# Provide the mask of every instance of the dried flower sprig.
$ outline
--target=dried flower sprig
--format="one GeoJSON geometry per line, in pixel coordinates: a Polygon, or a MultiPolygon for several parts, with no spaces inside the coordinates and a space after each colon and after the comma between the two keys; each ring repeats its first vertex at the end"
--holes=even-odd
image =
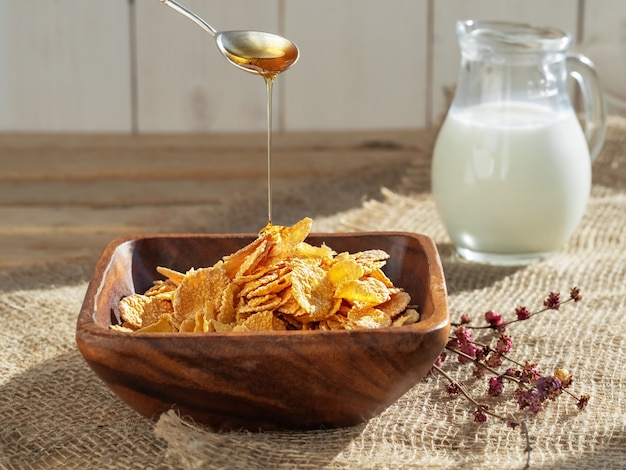
{"type": "MultiPolygon", "coordinates": [[[[531,313],[525,306],[520,306],[515,309],[516,318],[505,322],[501,315],[494,310],[490,310],[485,313],[485,320],[488,325],[474,326],[470,327],[473,329],[492,329],[498,331],[505,331],[507,327],[514,323],[527,320],[534,316],[550,310],[560,310],[561,306],[569,302],[579,302],[582,298],[579,287],[571,287],[569,297],[565,300],[561,300],[561,296],[559,292],[550,292],[543,302],[543,308],[531,313]]],[[[466,314],[461,316],[461,323],[452,323],[452,326],[457,326],[469,324],[472,319],[466,314]]]]}
{"type": "Polygon", "coordinates": [[[475,408],[474,421],[481,423],[486,421],[488,415],[501,420],[514,428],[520,426],[526,438],[527,466],[530,461],[530,440],[526,420],[528,413],[536,414],[544,410],[548,402],[565,393],[577,400],[576,407],[584,411],[590,399],[589,395],[576,396],[568,390],[573,381],[571,374],[563,369],[558,369],[552,374],[543,375],[535,362],[528,361],[519,362],[508,356],[513,346],[513,338],[505,332],[511,324],[527,320],[546,311],[559,310],[567,302],[579,302],[582,298],[579,287],[574,287],[570,290],[568,299],[562,300],[559,292],[550,292],[543,302],[543,307],[531,313],[525,306],[520,306],[515,309],[515,318],[507,321],[496,311],[488,310],[483,317],[487,325],[471,326],[471,318],[466,314],[462,315],[460,323],[452,323],[453,330],[448,343],[433,367],[433,372],[437,372],[444,376],[448,382],[446,389],[452,395],[463,395],[475,408]],[[497,412],[485,403],[481,403],[472,396],[463,383],[456,381],[441,367],[449,353],[453,353],[461,364],[474,364],[473,377],[482,378],[489,373],[486,392],[489,397],[499,397],[505,392],[505,382],[514,383],[516,387],[513,397],[518,408],[523,414],[521,418],[510,415],[506,416],[497,412]],[[499,334],[489,346],[474,339],[472,330],[492,330],[499,334]],[[505,361],[509,367],[502,371],[505,361]]]}

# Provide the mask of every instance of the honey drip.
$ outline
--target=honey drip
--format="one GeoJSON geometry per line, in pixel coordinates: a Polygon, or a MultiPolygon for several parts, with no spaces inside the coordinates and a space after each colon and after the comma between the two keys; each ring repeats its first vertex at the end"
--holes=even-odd
{"type": "Polygon", "coordinates": [[[268,225],[272,225],[272,192],[271,169],[272,134],[272,98],[273,84],[277,75],[291,66],[298,59],[298,50],[294,45],[281,40],[273,43],[251,41],[246,47],[241,47],[237,50],[225,49],[226,56],[239,67],[247,71],[260,75],[264,78],[266,85],[267,99],[266,103],[267,111],[267,193],[268,215],[268,225]]]}
{"type": "Polygon", "coordinates": [[[266,106],[267,112],[267,193],[268,215],[268,225],[272,225],[272,191],[271,168],[272,131],[272,98],[273,84],[275,76],[264,76],[266,84],[267,94],[266,98],[267,102],[266,106]]]}

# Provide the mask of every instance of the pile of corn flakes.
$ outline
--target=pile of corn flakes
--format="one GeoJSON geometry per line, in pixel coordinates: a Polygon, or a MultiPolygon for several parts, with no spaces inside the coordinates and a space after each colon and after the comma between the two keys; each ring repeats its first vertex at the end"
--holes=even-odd
{"type": "Polygon", "coordinates": [[[415,307],[410,305],[410,295],[402,289],[394,286],[381,269],[390,255],[381,250],[370,250],[351,254],[347,252],[337,253],[324,244],[318,247],[304,242],[311,229],[312,220],[306,217],[291,227],[269,225],[262,230],[256,240],[233,254],[226,256],[211,267],[190,270],[182,273],[160,266],[156,270],[167,279],[155,281],[153,286],[143,294],[132,294],[119,301],[119,311],[123,324],[110,326],[114,330],[139,333],[156,332],[230,332],[300,330],[342,330],[399,326],[419,322],[419,314],[415,307]]]}

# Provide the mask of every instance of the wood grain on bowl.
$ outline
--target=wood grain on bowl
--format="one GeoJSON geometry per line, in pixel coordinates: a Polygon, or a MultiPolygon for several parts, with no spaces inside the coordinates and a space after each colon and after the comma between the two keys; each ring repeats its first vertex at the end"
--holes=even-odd
{"type": "Polygon", "coordinates": [[[283,331],[255,333],[158,333],[136,335],[109,330],[109,326],[119,320],[117,305],[121,297],[147,289],[157,276],[155,267],[166,266],[181,271],[210,265],[252,241],[256,235],[162,235],[119,238],[107,247],[97,264],[78,318],[76,334],[77,345],[89,365],[120,399],[142,414],[155,419],[163,412],[172,408],[216,430],[246,429],[250,430],[313,429],[355,425],[376,416],[405,393],[426,374],[447,342],[449,326],[445,283],[437,250],[430,238],[416,233],[312,234],[306,241],[315,245],[325,243],[337,251],[353,252],[376,248],[387,251],[391,255],[384,270],[396,286],[403,287],[419,307],[421,318],[418,323],[401,327],[344,331],[283,331]]]}

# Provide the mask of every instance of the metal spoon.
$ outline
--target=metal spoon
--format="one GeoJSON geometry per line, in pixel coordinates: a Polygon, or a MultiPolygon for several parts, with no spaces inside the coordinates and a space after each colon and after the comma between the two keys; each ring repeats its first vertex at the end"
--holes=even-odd
{"type": "Polygon", "coordinates": [[[165,4],[193,21],[215,38],[218,49],[233,65],[246,71],[268,77],[274,77],[295,64],[299,56],[299,51],[296,44],[285,38],[275,34],[256,31],[225,31],[219,32],[196,14],[174,0],[160,0],[165,4]]]}

